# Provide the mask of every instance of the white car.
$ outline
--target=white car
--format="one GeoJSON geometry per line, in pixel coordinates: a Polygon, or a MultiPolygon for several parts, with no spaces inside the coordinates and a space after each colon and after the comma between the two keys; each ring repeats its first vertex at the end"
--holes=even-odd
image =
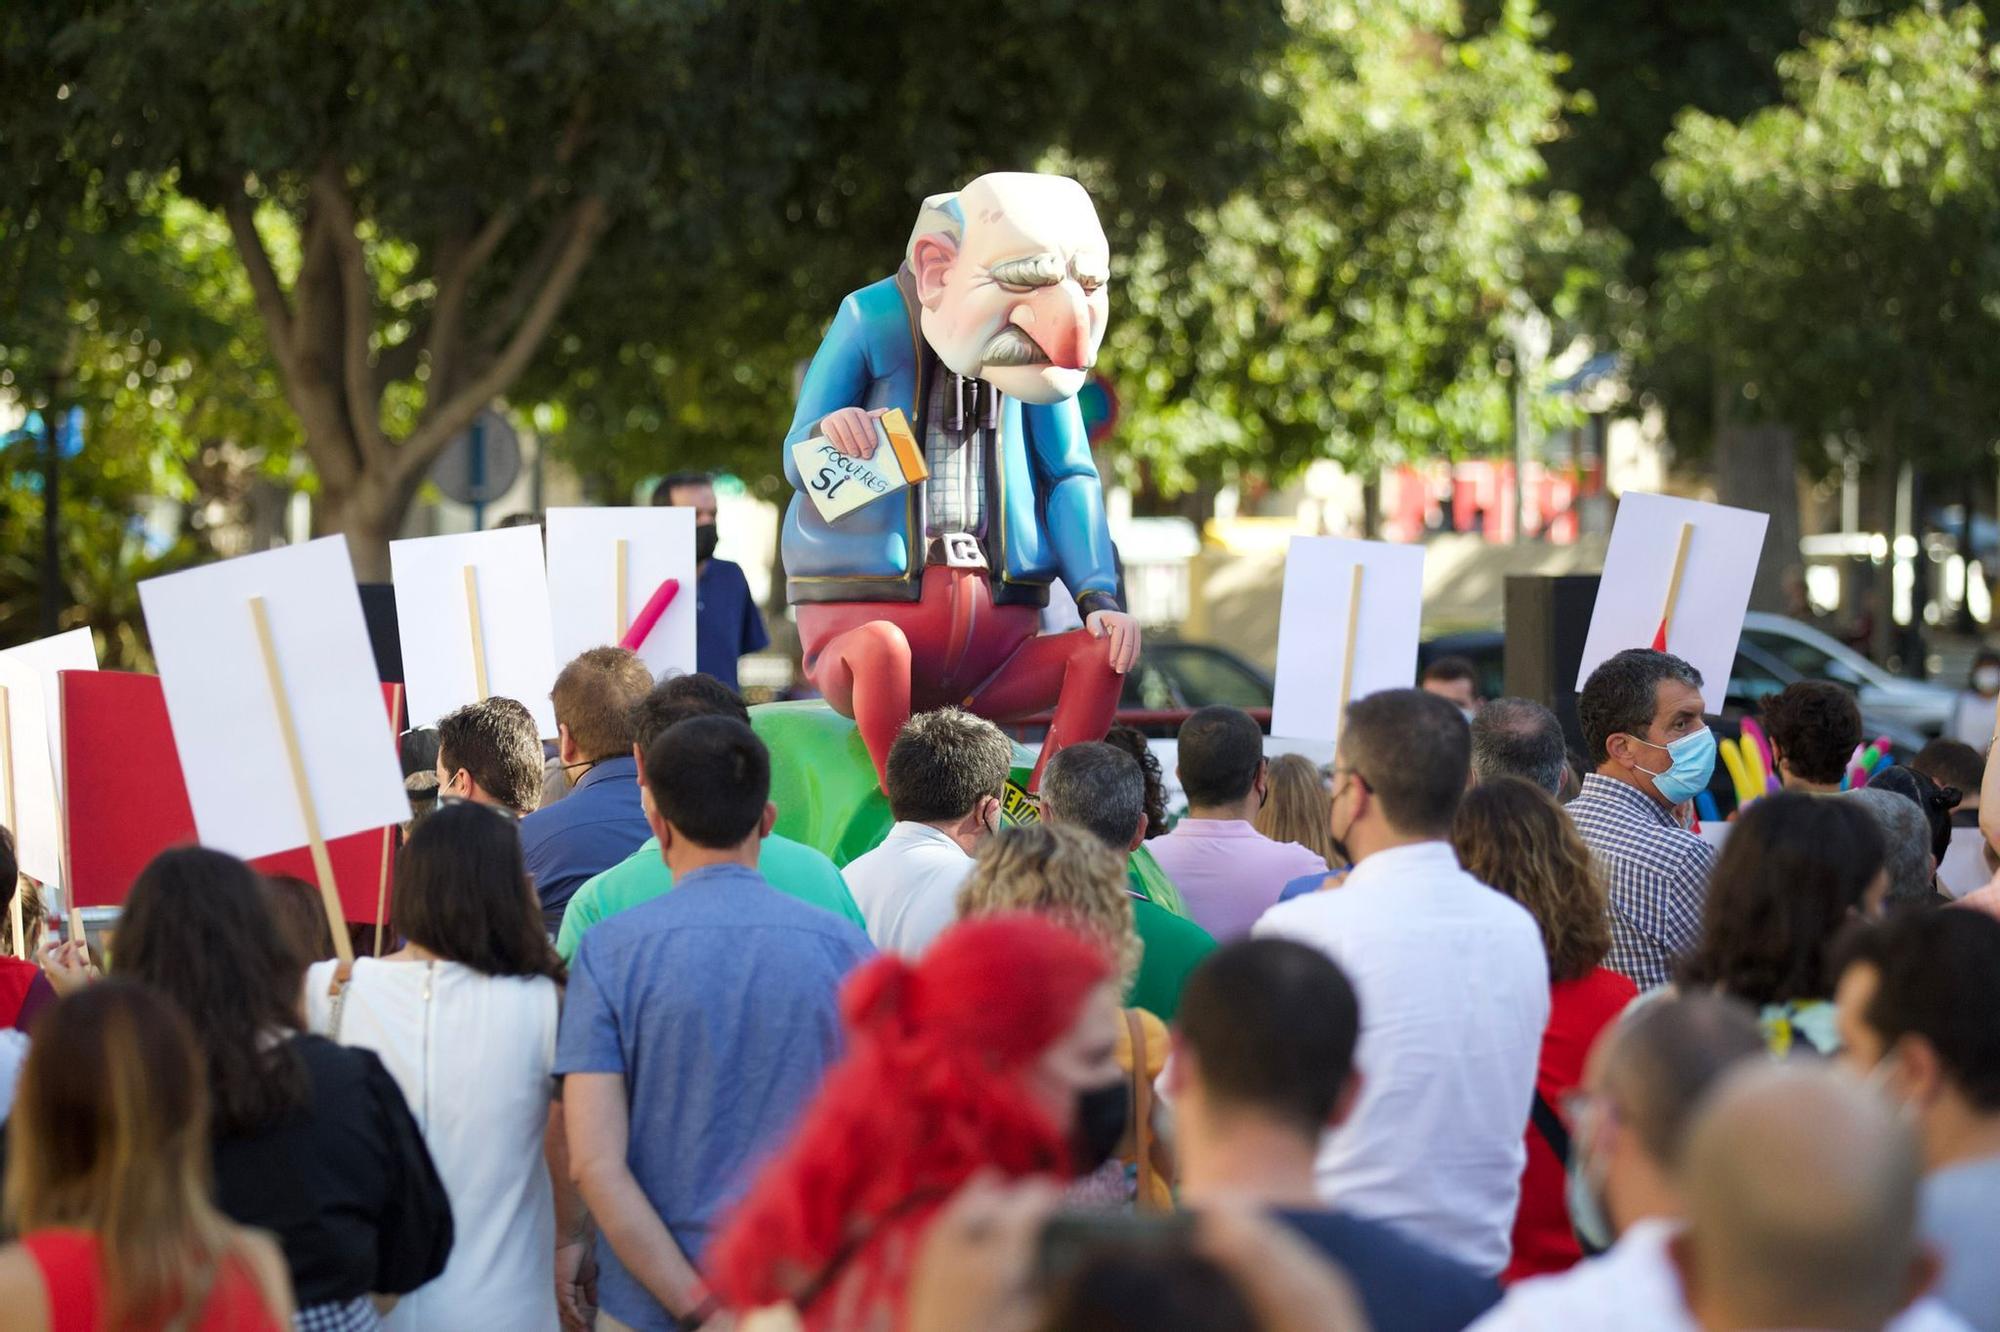
{"type": "Polygon", "coordinates": [[[1928,737],[1936,737],[1949,725],[1956,696],[1955,690],[1938,683],[1901,678],[1816,628],[1785,616],[1753,611],[1746,616],[1741,638],[1786,664],[1804,678],[1830,680],[1855,690],[1862,713],[1908,726],[1928,737]]]}

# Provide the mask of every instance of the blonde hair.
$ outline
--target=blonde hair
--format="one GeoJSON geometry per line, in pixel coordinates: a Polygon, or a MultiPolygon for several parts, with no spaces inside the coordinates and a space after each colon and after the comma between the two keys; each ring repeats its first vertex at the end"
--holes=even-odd
{"type": "Polygon", "coordinates": [[[1331,869],[1343,864],[1332,846],[1331,820],[1331,798],[1317,765],[1299,754],[1286,754],[1271,761],[1268,767],[1268,798],[1253,820],[1256,830],[1274,841],[1296,843],[1317,854],[1331,869]]]}
{"type": "Polygon", "coordinates": [[[1127,987],[1135,976],[1142,949],[1127,888],[1125,861],[1096,838],[1079,828],[1039,823],[1004,829],[983,846],[957,900],[960,920],[987,914],[1024,910],[1047,915],[1099,942],[1119,968],[1120,987],[1127,987]]]}
{"type": "Polygon", "coordinates": [[[211,1201],[209,1094],[191,1027],[167,999],[135,982],[111,979],[64,1000],[45,1016],[24,1068],[8,1132],[8,1167],[4,1196],[6,1217],[17,1234],[63,1226],[94,1233],[107,1292],[106,1327],[148,1326],[174,1332],[196,1325],[225,1261],[243,1262],[234,1230],[211,1201]]]}

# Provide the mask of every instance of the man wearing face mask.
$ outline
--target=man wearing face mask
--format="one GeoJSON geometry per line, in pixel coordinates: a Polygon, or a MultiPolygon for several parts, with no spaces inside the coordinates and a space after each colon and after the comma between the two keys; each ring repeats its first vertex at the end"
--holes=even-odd
{"type": "Polygon", "coordinates": [[[1538,926],[1523,907],[1464,872],[1447,838],[1470,771],[1470,729],[1455,707],[1432,693],[1407,688],[1374,694],[1348,707],[1332,772],[1331,831],[1355,867],[1338,889],[1306,894],[1274,907],[1257,922],[1254,935],[1291,938],[1328,954],[1349,977],[1360,1001],[1359,1098],[1347,1122],[1326,1137],[1316,1168],[1320,1198],[1354,1213],[1386,1222],[1484,1274],[1497,1275],[1507,1263],[1526,1152],[1524,1133],[1550,1000],[1547,961],[1538,926]]]}
{"type": "Polygon", "coordinates": [[[1639,1004],[1600,1038],[1586,1066],[1583,1090],[1572,1098],[1568,1209],[1581,1242],[1602,1254],[1559,1274],[1513,1285],[1497,1309],[1473,1325],[1474,1332],[1565,1332],[1581,1328],[1680,1329],[1691,1328],[1669,1260],[1668,1246],[1685,1208],[1675,1177],[1688,1134],[1704,1096],[1729,1070],[1764,1054],[1763,1038],[1749,1009],[1716,995],[1689,995],[1639,1004]]]}
{"type": "Polygon", "coordinates": [[[653,489],[654,505],[692,507],[695,511],[695,555],[697,563],[697,671],[714,677],[737,690],[739,657],[763,650],[771,641],[740,565],[714,556],[717,540],[717,499],[712,479],[706,473],[684,472],[667,476],[653,489]]]}
{"type": "Polygon", "coordinates": [[[1904,914],[1856,938],[1850,946],[1835,997],[1845,1064],[1866,1076],[1903,1107],[1919,1134],[1925,1177],[1920,1204],[1921,1232],[1944,1262],[1936,1297],[1982,1332],[2000,1331],[2000,1179],[2000,1004],[2000,921],[1973,911],[1952,909],[1904,914]]]}
{"type": "Polygon", "coordinates": [[[1579,719],[1595,770],[1586,776],[1580,793],[1566,808],[1605,875],[1610,900],[1613,943],[1606,965],[1646,990],[1667,983],[1674,962],[1698,941],[1707,884],[1717,855],[1714,847],[1690,830],[1693,798],[1708,785],[1715,763],[1717,744],[1705,721],[1701,674],[1685,661],[1664,652],[1633,648],[1610,657],[1589,676],[1578,702],[1579,719]]]}
{"type": "Polygon", "coordinates": [[[957,894],[973,867],[972,855],[999,827],[1001,797],[1012,763],[1013,745],[994,724],[952,707],[911,717],[898,734],[888,754],[885,790],[896,823],[880,845],[850,862],[842,872],[852,898],[866,920],[869,937],[878,949],[914,957],[956,919],[957,894]]]}

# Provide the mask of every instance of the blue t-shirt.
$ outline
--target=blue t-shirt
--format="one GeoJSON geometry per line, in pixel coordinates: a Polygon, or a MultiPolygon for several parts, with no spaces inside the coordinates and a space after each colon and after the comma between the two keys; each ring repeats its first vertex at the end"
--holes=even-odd
{"type": "Polygon", "coordinates": [[[628,754],[602,760],[587,770],[566,797],[523,818],[519,824],[525,861],[543,907],[546,926],[552,937],[558,933],[565,905],[584,882],[628,857],[653,834],[643,812],[635,758],[628,754]]]}
{"type": "MultiPolygon", "coordinates": [[[[698,1266],[717,1220],[747,1188],[763,1158],[780,1145],[841,1050],[837,992],[848,971],[873,953],[865,935],[850,923],[778,891],[751,868],[721,864],[683,876],[672,891],[597,924],[584,935],[571,968],[555,1066],[555,1074],[618,1073],[626,1079],[630,1121],[627,1161],[634,1178],[691,1263],[698,1266]]],[[[601,1309],[634,1328],[666,1332],[676,1325],[599,1236],[601,1309]]]]}
{"type": "Polygon", "coordinates": [[[711,675],[734,689],[738,688],[738,660],[741,655],[761,650],[770,644],[768,634],[740,566],[730,561],[711,558],[697,578],[697,672],[711,675]]]}
{"type": "MultiPolygon", "coordinates": [[[[1288,881],[1281,890],[1278,900],[1282,902],[1319,890],[1329,877],[1328,873],[1321,871],[1308,874],[1288,881]]],[[[1345,870],[1334,871],[1335,878],[1344,876],[1345,870]]]]}
{"type": "Polygon", "coordinates": [[[1499,1302],[1501,1292],[1495,1279],[1415,1241],[1383,1222],[1334,1211],[1283,1211],[1277,1214],[1286,1224],[1349,1275],[1364,1306],[1369,1324],[1377,1332],[1459,1332],[1499,1302]]]}

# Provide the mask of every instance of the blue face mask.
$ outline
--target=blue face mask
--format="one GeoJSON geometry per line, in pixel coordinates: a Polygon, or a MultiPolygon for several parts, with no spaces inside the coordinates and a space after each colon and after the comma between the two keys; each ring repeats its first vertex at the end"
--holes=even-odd
{"type": "Polygon", "coordinates": [[[1598,1189],[1592,1180],[1588,1155],[1579,1141],[1573,1148],[1566,1180],[1566,1203],[1573,1230],[1587,1256],[1606,1251],[1615,1243],[1616,1237],[1599,1197],[1598,1189]]]}
{"type": "Polygon", "coordinates": [[[1652,777],[1655,788],[1663,799],[1677,805],[1689,800],[1708,787],[1716,763],[1717,745],[1713,732],[1705,725],[1669,745],[1661,746],[1637,736],[1629,737],[1643,745],[1666,752],[1670,759],[1670,767],[1659,772],[1642,769],[1652,777]]]}

